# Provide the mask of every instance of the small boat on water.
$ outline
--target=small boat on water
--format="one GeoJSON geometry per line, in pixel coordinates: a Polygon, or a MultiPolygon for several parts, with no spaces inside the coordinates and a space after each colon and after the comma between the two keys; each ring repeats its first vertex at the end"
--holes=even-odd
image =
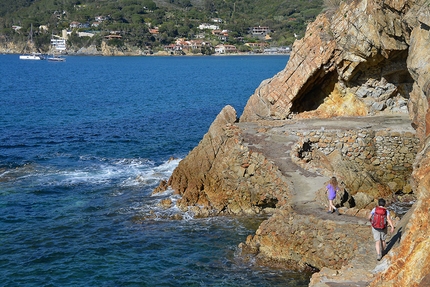
{"type": "Polygon", "coordinates": [[[40,53],[33,53],[29,54],[23,54],[19,56],[19,59],[24,60],[43,60],[45,59],[44,55],[43,55],[40,53]]]}
{"type": "MultiPolygon", "coordinates": [[[[19,56],[19,59],[22,60],[44,60],[45,58],[45,56],[40,53],[34,53],[36,52],[29,53],[25,53],[26,47],[27,49],[27,43],[24,48],[24,53],[19,56]]],[[[32,24],[31,23],[31,28],[29,36],[29,40],[31,45],[33,45],[33,40],[32,36],[33,32],[32,24]]]]}
{"type": "Polygon", "coordinates": [[[63,62],[67,60],[64,57],[60,56],[52,55],[54,56],[48,56],[47,60],[51,62],[63,62]]]}

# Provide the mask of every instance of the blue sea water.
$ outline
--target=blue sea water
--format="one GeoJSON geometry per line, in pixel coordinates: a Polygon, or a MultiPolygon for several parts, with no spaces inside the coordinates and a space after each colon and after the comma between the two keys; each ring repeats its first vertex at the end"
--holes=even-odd
{"type": "Polygon", "coordinates": [[[170,193],[151,197],[152,191],[162,179],[167,179],[179,162],[201,139],[216,116],[225,105],[231,104],[240,115],[249,97],[263,80],[271,77],[284,68],[289,56],[181,57],[67,57],[66,62],[28,61],[19,60],[17,55],[0,55],[0,283],[4,286],[307,286],[310,275],[258,266],[252,262],[244,262],[239,255],[237,245],[253,233],[262,219],[225,217],[198,219],[185,212],[180,220],[169,219],[171,214],[181,212],[175,208],[163,209],[157,204],[165,197],[177,198],[170,193]]]}

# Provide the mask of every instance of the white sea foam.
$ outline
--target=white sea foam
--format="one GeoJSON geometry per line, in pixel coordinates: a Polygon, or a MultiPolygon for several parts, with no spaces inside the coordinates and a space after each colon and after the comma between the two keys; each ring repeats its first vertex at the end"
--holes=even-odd
{"type": "MultiPolygon", "coordinates": [[[[66,169],[56,166],[38,166],[23,172],[17,176],[17,180],[30,180],[44,185],[57,186],[71,186],[83,184],[110,185],[116,185],[122,187],[153,185],[157,184],[160,180],[167,179],[179,162],[179,159],[171,160],[166,161],[160,165],[156,165],[153,161],[138,158],[130,159],[112,159],[88,157],[80,157],[80,161],[75,165],[66,169]]],[[[5,171],[2,176],[7,174],[5,171]]]]}
{"type": "Polygon", "coordinates": [[[10,172],[11,171],[7,170],[1,173],[0,174],[0,178],[1,178],[10,173],[10,172]]]}
{"type": "Polygon", "coordinates": [[[180,159],[175,159],[173,160],[169,160],[158,166],[154,166],[149,169],[144,169],[133,178],[129,178],[123,182],[123,186],[138,185],[142,184],[147,185],[155,184],[162,180],[168,179],[168,178],[172,173],[179,163],[180,159]]]}

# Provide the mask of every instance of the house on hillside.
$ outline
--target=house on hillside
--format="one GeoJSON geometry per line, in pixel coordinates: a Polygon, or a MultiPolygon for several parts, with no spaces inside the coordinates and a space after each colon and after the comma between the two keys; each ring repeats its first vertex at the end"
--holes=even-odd
{"type": "Polygon", "coordinates": [[[228,45],[220,44],[215,47],[215,53],[218,54],[226,54],[237,53],[237,49],[236,46],[232,45],[228,45]]]}
{"type": "Polygon", "coordinates": [[[164,50],[172,55],[174,54],[178,55],[182,55],[183,53],[183,47],[181,45],[175,44],[164,45],[164,50]]]}
{"type": "Polygon", "coordinates": [[[183,48],[184,46],[188,46],[188,43],[185,38],[178,38],[177,40],[176,38],[175,45],[183,48]]]}
{"type": "Polygon", "coordinates": [[[55,35],[53,35],[51,39],[51,45],[55,50],[60,51],[65,51],[66,49],[66,39],[60,37],[55,35]]]}
{"type": "Polygon", "coordinates": [[[220,29],[218,25],[209,24],[205,23],[201,24],[197,27],[201,30],[218,30],[220,29]]]}
{"type": "Polygon", "coordinates": [[[189,43],[189,47],[194,50],[197,50],[202,48],[203,47],[210,43],[208,43],[202,40],[190,40],[189,43]]]}
{"type": "Polygon", "coordinates": [[[217,36],[219,40],[223,41],[227,41],[228,37],[228,30],[213,30],[212,33],[213,35],[217,36]]]}
{"type": "Polygon", "coordinates": [[[76,21],[72,21],[74,22],[71,22],[69,26],[71,29],[75,28],[79,28],[81,27],[81,23],[76,21]]]}
{"type": "Polygon", "coordinates": [[[260,26],[256,27],[253,27],[249,30],[251,30],[251,34],[255,36],[264,36],[271,32],[270,28],[267,26],[260,26]]]}
{"type": "Polygon", "coordinates": [[[95,21],[99,22],[103,22],[103,21],[107,20],[107,17],[105,16],[96,16],[95,19],[95,21]]]}

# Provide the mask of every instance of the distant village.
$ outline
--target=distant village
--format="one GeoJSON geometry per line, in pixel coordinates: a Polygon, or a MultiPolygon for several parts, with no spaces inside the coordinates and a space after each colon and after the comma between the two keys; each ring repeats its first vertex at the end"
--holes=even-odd
{"type": "MultiPolygon", "coordinates": [[[[211,23],[202,23],[197,28],[202,32],[194,35],[193,39],[177,38],[174,42],[163,47],[165,53],[172,55],[182,55],[191,53],[193,51],[201,51],[204,49],[209,49],[215,54],[221,55],[236,54],[240,53],[239,49],[235,45],[227,44],[229,35],[229,30],[221,30],[219,25],[223,20],[219,18],[213,18],[211,23]],[[214,48],[209,40],[205,40],[209,34],[220,42],[214,48]]],[[[290,47],[286,46],[282,47],[271,47],[269,43],[271,39],[270,35],[273,31],[267,26],[249,27],[249,32],[256,41],[252,42],[243,42],[243,45],[249,47],[247,53],[264,54],[290,54],[290,47]]],[[[110,19],[109,16],[95,16],[93,23],[81,23],[73,20],[69,25],[69,29],[64,29],[61,35],[53,35],[59,42],[62,38],[65,42],[74,31],[80,37],[92,37],[102,32],[96,30],[105,21],[110,19]]],[[[104,35],[105,40],[123,39],[126,35],[120,31],[109,31],[108,35],[104,35]]],[[[151,27],[151,24],[147,23],[150,34],[156,38],[159,34],[159,27],[151,27]]],[[[39,31],[48,31],[49,27],[45,24],[38,27],[39,31]]],[[[11,27],[17,32],[21,29],[20,25],[11,27]]]]}

